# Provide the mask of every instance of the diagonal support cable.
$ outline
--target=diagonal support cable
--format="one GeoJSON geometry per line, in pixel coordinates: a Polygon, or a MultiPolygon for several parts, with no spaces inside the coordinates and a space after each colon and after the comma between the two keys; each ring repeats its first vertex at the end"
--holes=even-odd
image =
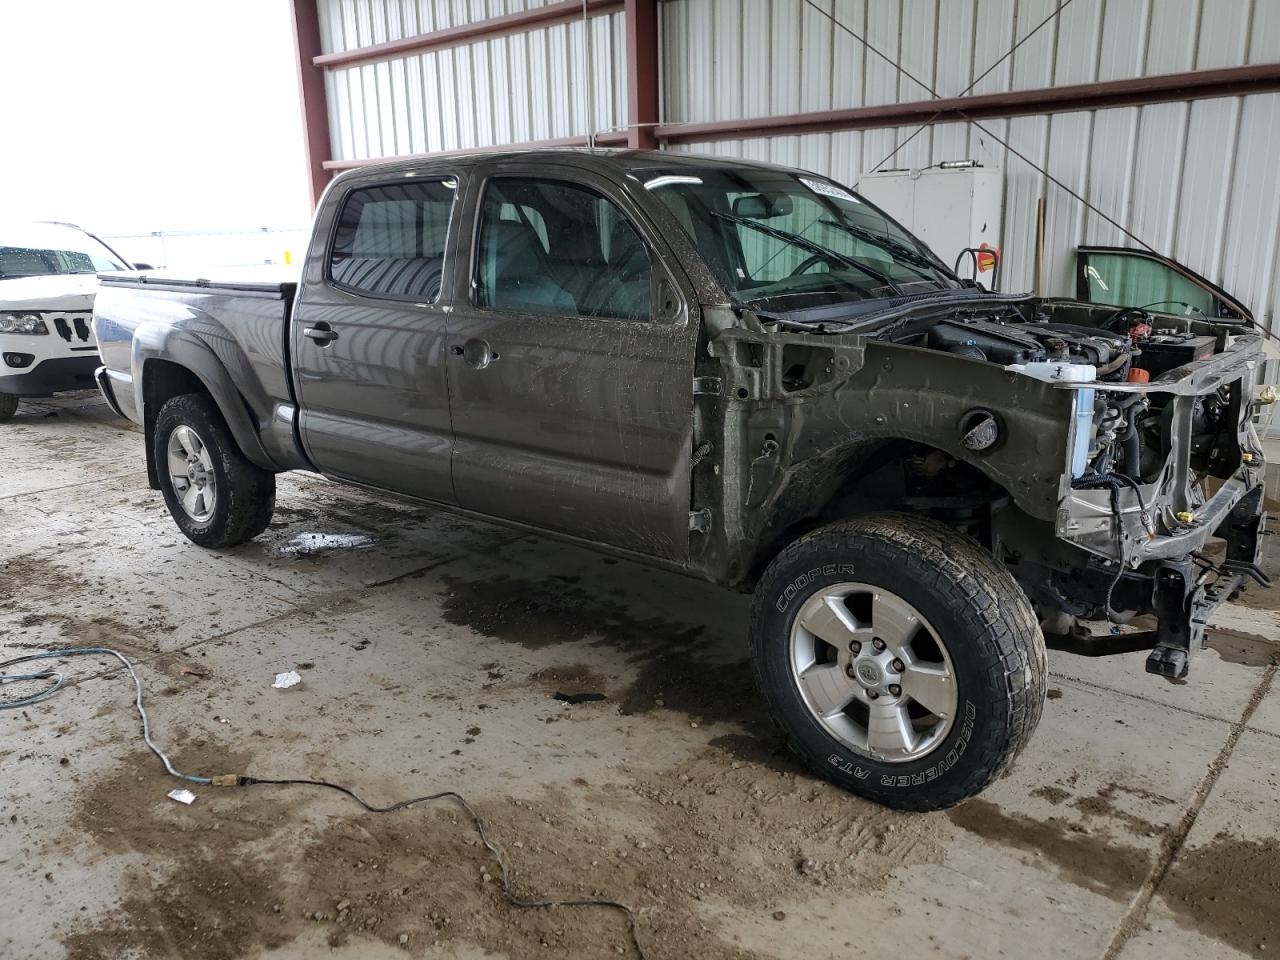
{"type": "MultiPolygon", "coordinates": [[[[982,81],[1010,57],[1039,31],[1060,16],[1067,6],[1075,0],[1062,0],[1058,7],[1020,39],[1007,52],[994,62],[957,95],[957,99],[966,96],[982,81]]],[[[922,132],[933,125],[943,113],[938,111],[891,151],[888,155],[870,168],[874,172],[887,163],[922,132]]],[[[936,90],[929,90],[935,97],[939,96],[936,90]]],[[[805,1],[812,6],[812,0],[805,1]]]]}
{"type": "MultiPolygon", "coordinates": [[[[959,115],[1042,174],[1050,181],[1131,240],[1143,248],[1158,255],[1157,250],[1051,173],[1047,168],[1042,166],[1015,148],[1006,140],[961,110],[956,110],[959,115]]],[[[892,65],[904,75],[940,99],[939,92],[873,46],[868,40],[811,0],[803,0],[807,5],[829,20],[832,24],[851,36],[871,52],[892,65]]],[[[1038,29],[1063,10],[1073,0],[1064,0],[1049,17],[1034,29],[1038,29]]],[[[1012,55],[1013,49],[1006,56],[1012,55]]]]}

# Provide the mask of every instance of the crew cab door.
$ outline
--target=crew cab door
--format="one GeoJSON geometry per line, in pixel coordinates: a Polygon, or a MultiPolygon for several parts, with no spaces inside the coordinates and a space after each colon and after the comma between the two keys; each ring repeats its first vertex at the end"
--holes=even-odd
{"type": "Polygon", "coordinates": [[[293,313],[290,346],[297,394],[302,442],[311,461],[326,475],[445,503],[454,502],[450,465],[452,442],[445,368],[447,305],[452,294],[449,272],[461,181],[454,175],[409,175],[378,182],[356,182],[325,208],[331,215],[318,223],[307,265],[307,276],[293,313]]]}
{"type": "Polygon", "coordinates": [[[679,289],[664,243],[626,192],[593,173],[498,165],[477,186],[472,205],[470,290],[458,296],[449,330],[449,384],[455,439],[452,474],[460,505],[480,512],[667,559],[687,560],[693,367],[697,328],[695,299],[679,289]]]}

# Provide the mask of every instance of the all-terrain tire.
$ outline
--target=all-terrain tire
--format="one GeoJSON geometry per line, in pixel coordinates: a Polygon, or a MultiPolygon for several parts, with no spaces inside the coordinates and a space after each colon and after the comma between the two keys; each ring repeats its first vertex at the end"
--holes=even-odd
{"type": "Polygon", "coordinates": [[[6,421],[13,418],[18,408],[19,402],[19,397],[8,394],[0,394],[0,422],[6,421]]]}
{"type": "Polygon", "coordinates": [[[156,419],[152,452],[166,504],[177,525],[191,541],[203,547],[215,549],[230,547],[252,539],[267,528],[273,515],[275,499],[275,475],[251,463],[242,453],[214,402],[205,394],[184,394],[172,398],[163,405],[156,419]],[[197,520],[185,510],[167,467],[171,436],[182,426],[194,431],[209,455],[216,493],[210,516],[197,520]]]}
{"type": "Polygon", "coordinates": [[[1010,574],[977,542],[940,523],[908,515],[878,514],[830,524],[807,534],[783,550],[768,567],[754,594],[751,625],[752,662],[756,680],[775,720],[787,736],[790,747],[812,771],[846,789],[892,808],[921,811],[947,808],[979,793],[1008,768],[1038,726],[1046,693],[1047,667],[1044,641],[1033,606],[1010,574]],[[824,726],[807,704],[793,663],[791,631],[802,606],[823,589],[838,591],[847,582],[882,588],[914,607],[946,646],[953,668],[957,709],[950,728],[924,756],[891,762],[845,743],[824,726]]]}

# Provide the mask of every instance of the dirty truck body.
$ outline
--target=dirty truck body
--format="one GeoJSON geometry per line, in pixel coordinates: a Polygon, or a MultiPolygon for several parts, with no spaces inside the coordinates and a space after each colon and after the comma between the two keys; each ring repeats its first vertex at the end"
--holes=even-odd
{"type": "Polygon", "coordinates": [[[780,168],[659,153],[570,151],[457,157],[368,168],[339,177],[323,197],[301,277],[287,280],[104,277],[93,320],[104,363],[97,379],[115,410],[146,427],[148,475],[188,537],[207,547],[226,547],[262,532],[271,516],[275,472],[301,470],[557,536],[755,593],[750,642],[759,687],[796,752],[819,774],[882,803],[918,810],[947,806],[979,791],[1011,762],[1039,719],[1045,687],[1044,629],[1084,654],[1150,650],[1150,672],[1183,677],[1211,611],[1258,574],[1264,462],[1252,419],[1260,342],[1245,319],[1202,318],[988,292],[957,277],[879,210],[827,179],[780,168]],[[1148,625],[1091,635],[1078,621],[1144,616],[1148,625]],[[1192,346],[1185,364],[1144,346],[1158,342],[1192,346]]]}

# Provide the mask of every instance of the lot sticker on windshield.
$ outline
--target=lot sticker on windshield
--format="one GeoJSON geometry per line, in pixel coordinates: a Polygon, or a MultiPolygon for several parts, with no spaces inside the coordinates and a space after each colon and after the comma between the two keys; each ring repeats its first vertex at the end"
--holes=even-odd
{"type": "Polygon", "coordinates": [[[856,203],[861,201],[850,192],[831,183],[819,180],[803,177],[799,177],[800,182],[813,191],[820,194],[856,203]]]}

